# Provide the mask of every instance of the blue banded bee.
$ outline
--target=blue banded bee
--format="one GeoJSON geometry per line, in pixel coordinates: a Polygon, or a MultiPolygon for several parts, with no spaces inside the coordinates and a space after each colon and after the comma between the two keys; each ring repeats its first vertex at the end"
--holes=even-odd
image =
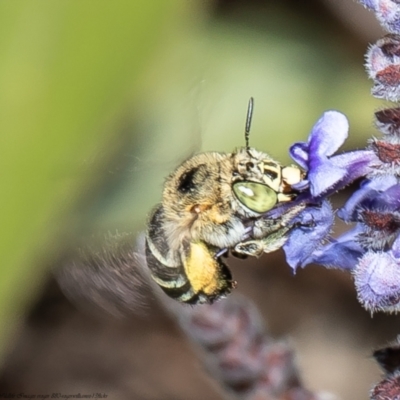
{"type": "Polygon", "coordinates": [[[297,166],[283,167],[268,155],[250,147],[248,142],[254,99],[250,99],[246,122],[245,136],[246,146],[231,153],[206,152],[194,156],[182,163],[165,181],[162,203],[156,206],[150,217],[146,234],[146,260],[153,279],[167,295],[181,302],[192,304],[209,303],[227,295],[236,285],[227,266],[218,255],[221,249],[231,249],[238,254],[256,256],[276,250],[284,244],[291,228],[289,221],[303,209],[301,205],[294,206],[281,217],[275,220],[260,218],[280,203],[292,201],[297,195],[291,186],[303,180],[304,174],[297,166]],[[247,230],[245,221],[254,221],[251,238],[243,241],[247,230]]]}

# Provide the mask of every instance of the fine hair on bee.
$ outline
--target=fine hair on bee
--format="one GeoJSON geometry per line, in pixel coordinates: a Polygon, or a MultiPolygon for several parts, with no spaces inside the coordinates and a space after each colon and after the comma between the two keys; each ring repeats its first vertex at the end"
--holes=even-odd
{"type": "Polygon", "coordinates": [[[245,147],[238,148],[231,153],[209,152],[197,154],[183,162],[165,180],[161,203],[156,206],[150,216],[146,233],[146,261],[153,279],[167,295],[181,302],[191,304],[210,303],[229,294],[236,284],[227,266],[219,255],[222,249],[229,249],[240,255],[260,256],[264,252],[272,252],[283,246],[292,227],[290,222],[305,206],[293,204],[281,217],[273,219],[264,217],[266,213],[282,203],[292,202],[298,194],[291,186],[304,179],[304,172],[297,166],[282,166],[267,154],[249,146],[249,136],[255,101],[251,97],[248,105],[245,129],[245,147]],[[249,221],[251,233],[249,238],[249,221]]]}

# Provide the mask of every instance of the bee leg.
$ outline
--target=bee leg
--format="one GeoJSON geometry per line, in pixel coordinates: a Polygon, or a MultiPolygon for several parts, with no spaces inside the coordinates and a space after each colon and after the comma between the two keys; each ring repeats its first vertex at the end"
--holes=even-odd
{"type": "Polygon", "coordinates": [[[282,247],[285,243],[288,237],[287,233],[288,233],[291,227],[283,227],[276,231],[261,239],[251,240],[246,241],[239,243],[235,246],[234,251],[239,254],[253,256],[258,257],[265,253],[269,253],[277,250],[282,247]]]}
{"type": "Polygon", "coordinates": [[[261,218],[255,221],[253,228],[253,237],[262,239],[270,235],[283,229],[289,228],[293,228],[296,224],[293,220],[300,212],[304,210],[305,206],[304,204],[293,206],[293,207],[284,213],[280,218],[276,219],[261,218]]]}
{"type": "Polygon", "coordinates": [[[274,220],[261,218],[256,221],[253,228],[253,233],[256,239],[248,240],[237,244],[234,249],[235,252],[242,254],[258,257],[265,253],[269,253],[277,250],[285,244],[288,238],[288,232],[296,226],[293,220],[305,207],[304,203],[293,207],[278,219],[274,220]]]}
{"type": "Polygon", "coordinates": [[[263,248],[262,240],[249,240],[251,241],[247,241],[239,243],[235,246],[234,251],[235,254],[246,256],[251,256],[258,257],[262,255],[264,251],[263,248]]]}

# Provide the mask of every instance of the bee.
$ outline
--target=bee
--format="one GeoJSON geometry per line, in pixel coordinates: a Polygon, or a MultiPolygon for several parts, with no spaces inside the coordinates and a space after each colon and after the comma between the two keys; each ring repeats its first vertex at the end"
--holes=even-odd
{"type": "Polygon", "coordinates": [[[191,304],[210,303],[229,294],[236,285],[228,268],[224,263],[220,254],[220,249],[230,249],[239,255],[259,256],[264,252],[272,252],[283,246],[292,227],[289,222],[305,207],[301,205],[295,205],[277,219],[261,218],[264,214],[280,204],[294,200],[298,194],[291,186],[304,179],[304,172],[296,166],[282,166],[268,155],[249,146],[249,135],[254,103],[251,97],[248,108],[245,132],[245,147],[237,149],[231,153],[207,152],[195,155],[182,163],[167,178],[164,184],[162,202],[155,207],[149,219],[146,235],[146,259],[152,278],[168,296],[181,302],[191,304]],[[252,224],[251,238],[245,239],[249,220],[252,224]]]}

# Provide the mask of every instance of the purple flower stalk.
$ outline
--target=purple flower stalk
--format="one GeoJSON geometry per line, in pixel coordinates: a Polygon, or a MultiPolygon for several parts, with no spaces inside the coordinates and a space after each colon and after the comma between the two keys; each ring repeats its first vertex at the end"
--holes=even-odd
{"type": "Polygon", "coordinates": [[[298,369],[295,363],[294,353],[288,342],[281,340],[274,340],[267,332],[261,316],[255,306],[248,300],[238,295],[232,295],[227,298],[211,305],[205,305],[189,308],[173,303],[174,311],[179,317],[181,326],[186,333],[203,351],[206,357],[206,362],[213,376],[237,399],[248,400],[322,400],[322,396],[311,392],[305,388],[301,381],[298,369]]]}
{"type": "Polygon", "coordinates": [[[385,134],[381,140],[372,140],[366,150],[350,152],[334,155],[335,152],[347,137],[347,121],[343,115],[335,111],[326,112],[313,128],[307,143],[295,143],[290,150],[293,159],[307,170],[307,177],[297,187],[302,193],[300,198],[310,204],[293,221],[295,227],[283,248],[288,262],[294,271],[311,263],[316,263],[329,268],[337,268],[353,271],[359,301],[371,312],[378,311],[394,312],[400,310],[400,142],[399,132],[400,109],[383,110],[376,114],[377,124],[385,134]],[[337,239],[331,239],[330,234],[334,221],[334,212],[326,197],[360,177],[365,178],[360,187],[337,214],[345,222],[355,224],[352,228],[337,239]]]}
{"type": "MultiPolygon", "coordinates": [[[[288,262],[294,271],[311,263],[316,263],[329,268],[337,268],[352,271],[359,300],[364,307],[372,312],[378,311],[393,312],[400,311],[400,107],[380,110],[375,114],[377,127],[383,134],[383,138],[371,139],[365,150],[335,154],[348,136],[348,123],[345,116],[335,111],[326,111],[312,129],[307,142],[295,143],[290,149],[291,156],[306,172],[306,178],[295,187],[301,194],[294,202],[306,204],[306,208],[291,221],[293,228],[283,248],[288,262]],[[338,210],[337,216],[353,226],[336,240],[330,236],[335,214],[327,197],[360,178],[364,178],[359,188],[350,198],[342,209],[338,210]]],[[[375,82],[371,92],[375,97],[400,102],[400,0],[359,0],[363,5],[374,12],[382,25],[389,33],[370,48],[366,57],[366,66],[369,76],[375,82]]]]}

